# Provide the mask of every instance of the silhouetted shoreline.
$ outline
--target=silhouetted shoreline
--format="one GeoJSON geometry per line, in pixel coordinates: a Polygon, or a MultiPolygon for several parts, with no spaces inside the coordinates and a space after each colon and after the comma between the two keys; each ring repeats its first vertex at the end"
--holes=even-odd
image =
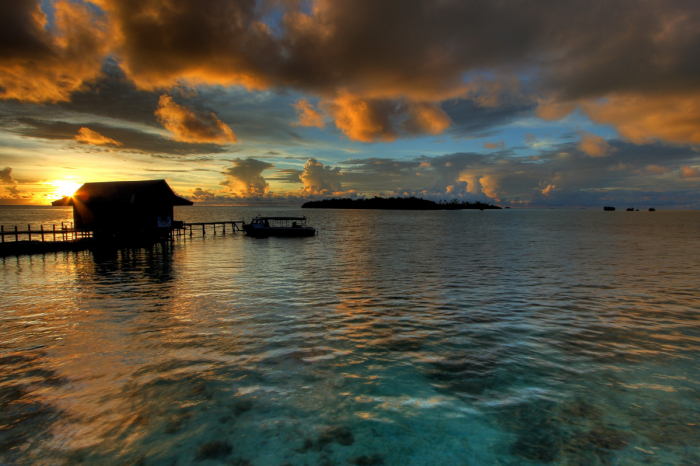
{"type": "Polygon", "coordinates": [[[501,209],[501,207],[480,202],[470,202],[453,200],[449,202],[443,201],[436,202],[424,199],[414,197],[402,198],[387,198],[376,197],[368,199],[326,199],[318,201],[310,201],[303,204],[302,208],[356,209],[406,210],[457,210],[476,209],[480,210],[491,209],[501,209]]]}

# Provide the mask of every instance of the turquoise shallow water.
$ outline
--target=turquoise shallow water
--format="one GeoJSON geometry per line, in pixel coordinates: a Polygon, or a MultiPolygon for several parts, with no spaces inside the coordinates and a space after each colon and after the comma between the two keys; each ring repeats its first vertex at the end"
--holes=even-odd
{"type": "MultiPolygon", "coordinates": [[[[306,214],[320,231],[318,237],[253,239],[237,234],[183,237],[170,244],[102,253],[80,252],[6,258],[0,264],[3,285],[0,309],[0,464],[41,465],[204,465],[530,465],[700,465],[700,294],[698,290],[700,221],[699,212],[505,211],[415,212],[264,210],[264,213],[306,214]]],[[[176,216],[189,221],[250,218],[261,209],[195,208],[178,209],[176,216]]],[[[12,225],[17,211],[2,209],[0,223],[12,225]]]]}

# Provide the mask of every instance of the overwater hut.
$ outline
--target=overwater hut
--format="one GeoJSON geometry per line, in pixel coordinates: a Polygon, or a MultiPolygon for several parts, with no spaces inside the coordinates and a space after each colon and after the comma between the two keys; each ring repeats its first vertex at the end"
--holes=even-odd
{"type": "Polygon", "coordinates": [[[165,180],[103,182],[85,183],[71,196],[52,202],[52,206],[73,206],[74,227],[78,230],[91,231],[96,237],[129,235],[166,236],[181,223],[174,220],[173,216],[174,206],[193,205],[193,202],[176,195],[165,180]]]}

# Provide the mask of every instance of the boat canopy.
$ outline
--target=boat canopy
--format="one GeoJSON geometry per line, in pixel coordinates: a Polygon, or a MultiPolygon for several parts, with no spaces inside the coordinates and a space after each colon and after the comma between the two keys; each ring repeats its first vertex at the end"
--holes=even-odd
{"type": "Polygon", "coordinates": [[[305,217],[267,217],[257,216],[259,217],[255,217],[255,219],[268,220],[296,220],[303,221],[308,219],[305,217]]]}

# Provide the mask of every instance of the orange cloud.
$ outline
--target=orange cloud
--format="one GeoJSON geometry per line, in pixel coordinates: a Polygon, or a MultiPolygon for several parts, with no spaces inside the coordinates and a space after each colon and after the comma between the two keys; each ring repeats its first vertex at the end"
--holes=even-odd
{"type": "Polygon", "coordinates": [[[435,135],[440,134],[446,130],[452,123],[451,119],[438,105],[427,103],[416,103],[408,105],[408,116],[406,120],[403,124],[403,128],[410,134],[428,134],[435,135]]]}
{"type": "Polygon", "coordinates": [[[38,103],[68,101],[73,92],[83,89],[87,83],[101,75],[102,60],[110,48],[110,42],[107,23],[99,18],[84,5],[67,1],[57,1],[54,5],[54,24],[50,31],[46,26],[47,19],[38,2],[24,1],[12,1],[3,6],[3,18],[0,27],[12,33],[0,37],[0,58],[0,98],[38,103]]]}
{"type": "Polygon", "coordinates": [[[581,139],[578,145],[580,151],[591,157],[604,157],[608,155],[611,149],[610,145],[608,143],[603,137],[590,133],[580,132],[581,139]]]}
{"type": "Polygon", "coordinates": [[[193,112],[193,111],[174,102],[170,96],[161,94],[157,110],[154,112],[159,122],[173,135],[173,140],[192,143],[210,143],[219,144],[236,143],[237,139],[230,127],[217,118],[213,112],[207,115],[193,112]]]}
{"type": "Polygon", "coordinates": [[[696,178],[700,177],[700,171],[699,169],[688,166],[681,166],[679,174],[681,178],[696,178]]]}
{"type": "Polygon", "coordinates": [[[489,149],[501,149],[505,148],[505,144],[503,140],[499,141],[501,142],[485,142],[483,143],[483,147],[489,149]]]}
{"type": "Polygon", "coordinates": [[[651,142],[655,139],[684,144],[691,143],[700,145],[700,92],[689,95],[670,95],[654,96],[639,94],[619,94],[608,96],[603,102],[595,101],[581,103],[582,110],[594,121],[598,123],[614,125],[622,137],[626,138],[637,144],[641,144],[651,142]]]}
{"type": "Polygon", "coordinates": [[[122,146],[123,144],[113,139],[104,136],[97,132],[85,127],[79,129],[78,133],[75,137],[76,140],[82,143],[96,145],[107,145],[122,146]]]}
{"type": "Polygon", "coordinates": [[[548,184],[545,188],[541,190],[543,196],[548,197],[556,188],[556,186],[551,184],[548,184]]]}
{"type": "MultiPolygon", "coordinates": [[[[300,125],[323,127],[323,115],[334,117],[336,125],[351,141],[393,141],[401,134],[441,134],[453,123],[439,105],[449,99],[467,99],[482,107],[508,107],[508,103],[538,103],[536,114],[546,120],[560,119],[579,107],[594,121],[615,126],[622,136],[638,144],[655,139],[684,144],[700,144],[700,87],[695,66],[698,8],[694,3],[634,2],[635,8],[623,3],[598,0],[587,2],[557,2],[557,6],[515,5],[485,0],[471,2],[417,0],[395,8],[383,2],[346,2],[316,0],[310,3],[293,0],[230,1],[162,0],[126,0],[56,1],[50,28],[39,0],[6,0],[0,22],[0,98],[34,102],[65,101],[99,76],[103,59],[114,57],[127,77],[142,89],[157,90],[185,84],[242,85],[250,89],[291,88],[323,99],[321,112],[303,100],[296,103],[300,125]],[[519,70],[538,69],[537,76],[528,77],[528,89],[537,89],[539,94],[525,95],[520,88],[519,70]],[[269,8],[279,8],[280,21],[273,30],[267,25],[269,8]]],[[[236,138],[226,125],[206,122],[204,131],[196,130],[181,116],[163,116],[173,127],[174,137],[187,142],[230,142],[236,138]]]]}
{"type": "Polygon", "coordinates": [[[573,112],[576,108],[576,104],[572,102],[560,102],[552,100],[540,101],[536,111],[538,117],[548,121],[557,120],[563,118],[573,112]]]}
{"type": "Polygon", "coordinates": [[[494,176],[490,175],[484,175],[478,180],[481,185],[482,192],[487,196],[495,200],[497,202],[501,202],[498,196],[497,189],[499,186],[498,180],[494,176]]]}
{"type": "Polygon", "coordinates": [[[296,126],[314,127],[323,128],[325,127],[325,123],[323,115],[306,99],[300,99],[292,105],[297,111],[298,120],[296,126]]]}
{"type": "Polygon", "coordinates": [[[154,0],[147,2],[134,2],[130,0],[94,0],[108,15],[118,43],[114,47],[116,53],[121,59],[120,65],[127,75],[140,88],[148,90],[164,89],[180,85],[183,81],[193,84],[241,85],[251,89],[265,89],[273,84],[273,78],[263,65],[279,58],[279,49],[269,28],[258,17],[255,3],[212,1],[203,4],[197,1],[154,0]]]}
{"type": "Polygon", "coordinates": [[[344,95],[330,102],[324,103],[335,120],[336,125],[349,139],[364,142],[373,142],[377,141],[390,142],[396,139],[398,135],[389,118],[392,109],[388,108],[386,102],[375,100],[368,100],[356,98],[348,94],[344,95]]]}

